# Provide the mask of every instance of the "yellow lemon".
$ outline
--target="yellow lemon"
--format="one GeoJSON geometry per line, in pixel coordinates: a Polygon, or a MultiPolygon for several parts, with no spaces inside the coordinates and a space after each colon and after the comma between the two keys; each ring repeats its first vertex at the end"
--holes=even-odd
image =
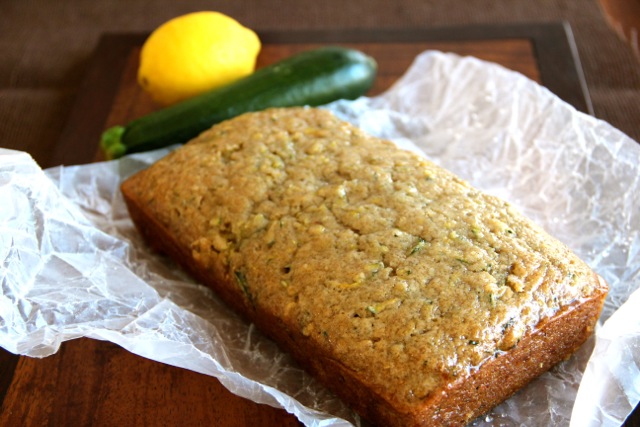
{"type": "Polygon", "coordinates": [[[152,32],[142,47],[138,72],[138,83],[157,102],[163,105],[169,105],[230,83],[253,72],[255,68],[256,59],[261,47],[260,39],[252,30],[243,26],[231,17],[218,12],[203,11],[191,13],[171,19],[152,32]]]}

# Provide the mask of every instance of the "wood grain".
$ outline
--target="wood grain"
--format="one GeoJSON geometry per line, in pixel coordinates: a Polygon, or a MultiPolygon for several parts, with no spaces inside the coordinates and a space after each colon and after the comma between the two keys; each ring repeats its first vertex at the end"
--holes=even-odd
{"type": "Polygon", "coordinates": [[[255,403],[231,394],[217,379],[152,361],[132,354],[111,343],[87,339],[78,339],[64,344],[56,355],[42,359],[20,358],[9,394],[5,400],[0,415],[0,426],[135,426],[139,425],[160,426],[166,425],[221,426],[299,426],[297,419],[283,410],[255,403]]]}
{"type": "MultiPolygon", "coordinates": [[[[75,426],[146,425],[300,426],[295,417],[284,411],[237,397],[225,389],[217,379],[141,358],[111,343],[87,339],[64,342],[58,354],[42,359],[15,357],[0,348],[0,425],[12,426],[71,425],[75,426]]],[[[365,33],[350,31],[287,33],[270,32],[261,35],[264,46],[259,59],[260,67],[301,50],[328,43],[353,46],[375,56],[380,68],[377,82],[370,94],[380,93],[396,81],[420,51],[433,49],[473,56],[501,64],[540,82],[580,109],[588,109],[588,94],[581,90],[580,75],[571,52],[571,42],[562,24],[541,26],[473,27],[408,31],[382,31],[365,33]]],[[[108,126],[122,123],[158,108],[136,85],[135,76],[139,48],[146,35],[105,35],[98,45],[68,122],[54,152],[43,167],[90,162],[100,158],[97,148],[100,133],[108,126]]]]}

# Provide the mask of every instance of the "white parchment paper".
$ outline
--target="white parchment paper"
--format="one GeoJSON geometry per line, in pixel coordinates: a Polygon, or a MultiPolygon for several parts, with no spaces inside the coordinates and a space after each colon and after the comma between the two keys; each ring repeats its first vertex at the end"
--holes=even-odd
{"type": "MultiPolygon", "coordinates": [[[[472,424],[480,426],[619,426],[640,399],[640,314],[640,223],[640,145],[608,124],[577,111],[534,82],[499,65],[429,50],[418,56],[408,72],[383,96],[333,104],[327,107],[371,133],[394,141],[400,146],[422,153],[484,190],[509,200],[575,251],[610,284],[611,290],[596,336],[572,357],[472,424]]],[[[141,356],[217,377],[232,392],[255,401],[285,408],[308,426],[361,425],[361,421],[347,407],[297,367],[287,355],[228,310],[209,290],[192,282],[173,263],[150,252],[138,236],[128,216],[117,186],[124,178],[166,154],[166,150],[130,156],[118,161],[41,170],[27,153],[0,149],[0,346],[14,353],[40,358],[55,353],[63,341],[79,337],[109,340],[141,356]]]]}

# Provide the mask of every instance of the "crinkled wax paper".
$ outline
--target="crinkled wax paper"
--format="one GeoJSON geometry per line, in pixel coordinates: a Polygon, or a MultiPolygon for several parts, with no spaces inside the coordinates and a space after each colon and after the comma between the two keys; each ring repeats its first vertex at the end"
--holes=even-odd
{"type": "MultiPolygon", "coordinates": [[[[534,82],[492,63],[428,50],[417,57],[409,71],[382,96],[332,104],[326,107],[370,132],[425,155],[488,192],[507,199],[572,248],[610,283],[611,289],[597,334],[575,355],[472,424],[476,425],[527,426],[569,425],[582,426],[619,425],[640,399],[640,292],[635,292],[640,286],[640,145],[608,124],[577,111],[534,82]]],[[[344,404],[304,373],[272,343],[229,311],[209,290],[192,282],[168,260],[149,252],[133,228],[117,186],[122,179],[164,155],[167,150],[130,156],[118,161],[41,170],[26,153],[0,149],[0,345],[11,352],[40,358],[56,352],[63,341],[79,337],[109,340],[141,356],[217,377],[234,393],[262,403],[283,407],[309,426],[338,426],[362,423],[344,404]]]]}

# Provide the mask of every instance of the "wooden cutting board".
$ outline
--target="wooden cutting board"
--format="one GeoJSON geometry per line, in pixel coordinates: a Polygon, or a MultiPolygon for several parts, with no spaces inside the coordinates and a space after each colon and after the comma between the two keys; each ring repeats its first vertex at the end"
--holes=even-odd
{"type": "MultiPolygon", "coordinates": [[[[152,425],[289,426],[300,425],[294,417],[283,410],[261,405],[233,395],[214,378],[148,360],[128,352],[111,343],[87,339],[78,339],[64,343],[57,354],[43,359],[13,356],[0,348],[0,425],[73,425],[77,426],[126,425],[152,425]]],[[[302,50],[321,45],[336,44],[355,47],[372,55],[379,64],[379,77],[370,94],[375,95],[392,85],[406,70],[417,54],[429,48],[473,56],[501,64],[534,79],[580,110],[590,112],[590,104],[570,30],[563,23],[555,24],[512,26],[477,26],[454,28],[370,31],[307,31],[294,33],[268,32],[259,33],[264,45],[257,65],[263,66],[302,50]]],[[[124,123],[158,108],[138,87],[135,80],[139,49],[146,34],[107,34],[100,40],[61,138],[44,167],[87,163],[100,159],[98,143],[101,132],[108,126],[124,123]]]]}

